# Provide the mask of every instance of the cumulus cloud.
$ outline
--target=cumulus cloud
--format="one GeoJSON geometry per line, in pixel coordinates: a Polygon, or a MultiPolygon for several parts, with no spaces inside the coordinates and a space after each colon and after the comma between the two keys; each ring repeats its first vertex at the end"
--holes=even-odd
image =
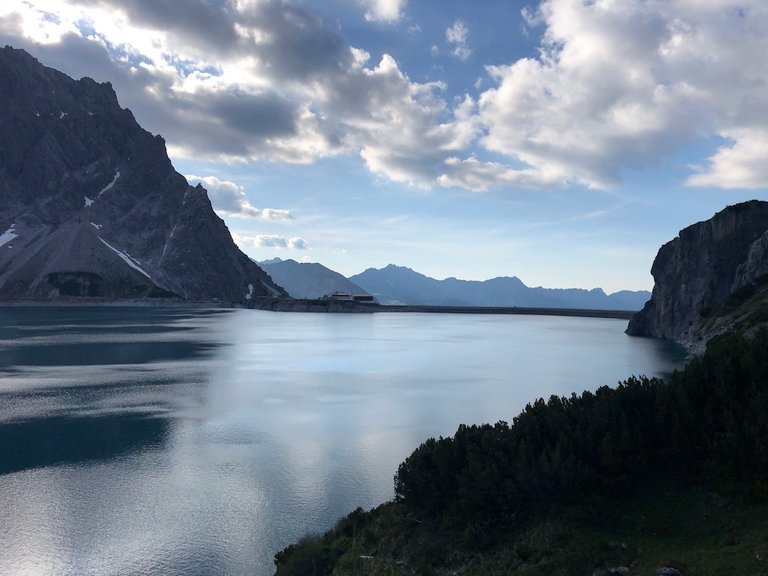
{"type": "Polygon", "coordinates": [[[309,248],[309,245],[307,241],[300,237],[287,238],[279,235],[260,235],[252,237],[247,237],[245,242],[249,242],[256,247],[267,247],[298,250],[305,250],[309,248]]]}
{"type": "Polygon", "coordinates": [[[268,220],[281,220],[292,219],[291,211],[272,209],[257,209],[249,201],[242,187],[233,182],[220,179],[214,176],[202,176],[186,175],[187,179],[191,185],[201,184],[207,189],[209,198],[213,207],[218,213],[235,216],[268,220]]]}
{"type": "Polygon", "coordinates": [[[755,189],[768,187],[768,129],[764,130],[745,129],[740,131],[726,132],[722,134],[730,141],[727,145],[720,147],[714,156],[710,158],[707,167],[698,169],[699,173],[692,176],[687,180],[687,185],[699,187],[711,187],[755,189]]]}
{"type": "Polygon", "coordinates": [[[308,162],[344,151],[333,127],[321,114],[311,111],[312,97],[308,87],[313,80],[338,71],[349,58],[338,31],[331,30],[309,12],[279,0],[212,2],[193,0],[174,19],[170,15],[179,6],[169,1],[67,0],[48,5],[40,1],[0,7],[0,16],[11,28],[7,41],[30,50],[48,65],[54,66],[75,77],[90,76],[100,81],[111,81],[124,105],[128,105],[143,125],[166,136],[171,154],[219,161],[267,159],[288,162],[308,162]],[[44,22],[49,31],[42,37],[38,30],[44,22]]]}
{"type": "Polygon", "coordinates": [[[488,67],[488,72],[497,85],[479,98],[480,114],[486,133],[481,143],[491,151],[515,158],[535,169],[596,187],[608,187],[618,182],[624,169],[642,168],[658,162],[684,142],[701,136],[720,135],[732,141],[712,158],[704,172],[691,177],[689,184],[727,187],[768,184],[765,174],[751,156],[752,145],[768,128],[768,69],[755,64],[754,55],[768,52],[768,5],[759,0],[704,2],[689,0],[677,2],[586,2],[579,0],[546,0],[535,15],[527,13],[528,23],[545,25],[541,57],[523,59],[508,65],[488,67]]]}
{"type": "Polygon", "coordinates": [[[366,8],[365,18],[369,21],[391,23],[399,21],[402,17],[404,7],[407,3],[407,0],[361,0],[362,5],[366,8]]]}
{"type": "Polygon", "coordinates": [[[474,157],[470,157],[464,160],[452,156],[444,162],[444,171],[437,179],[438,184],[445,187],[458,187],[480,192],[506,185],[531,188],[550,187],[561,187],[566,183],[559,174],[531,168],[516,169],[497,162],[483,162],[474,157]]]}
{"type": "Polygon", "coordinates": [[[293,237],[288,240],[288,247],[292,249],[299,250],[304,250],[309,249],[309,243],[302,238],[298,237],[293,237]]]}
{"type": "MultiPolygon", "coordinates": [[[[371,171],[388,179],[420,186],[432,185],[446,156],[458,153],[475,137],[478,119],[462,117],[462,103],[453,107],[443,99],[444,84],[413,82],[389,54],[372,63],[367,52],[345,45],[337,28],[330,28],[306,9],[283,0],[230,0],[224,3],[191,0],[190,12],[168,26],[162,26],[173,3],[144,0],[64,0],[47,6],[48,14],[30,7],[44,0],[34,0],[22,11],[7,9],[15,19],[17,45],[28,48],[44,62],[77,77],[89,75],[100,81],[111,81],[124,105],[128,105],[142,125],[165,136],[171,156],[216,161],[267,161],[307,163],[338,154],[359,154],[371,171]],[[31,31],[42,22],[55,22],[66,33],[47,42],[31,36],[31,31]],[[210,16],[211,29],[204,25],[210,16]]],[[[366,4],[376,19],[392,19],[403,11],[405,1],[379,1],[366,4]]]]}
{"type": "Polygon", "coordinates": [[[298,250],[307,250],[311,247],[306,240],[300,237],[288,237],[276,234],[270,234],[250,235],[233,232],[232,235],[234,241],[241,249],[246,250],[250,248],[272,248],[298,250]]]}
{"type": "Polygon", "coordinates": [[[447,29],[445,34],[447,42],[451,45],[451,50],[453,55],[460,60],[465,61],[471,56],[472,52],[468,45],[468,40],[469,30],[465,23],[459,19],[452,26],[447,29]]]}
{"type": "MultiPolygon", "coordinates": [[[[165,136],[172,156],[221,161],[265,161],[307,163],[335,155],[358,154],[370,171],[384,178],[417,186],[458,186],[478,191],[500,186],[559,186],[574,182],[601,188],[615,185],[626,171],[659,163],[685,143],[698,138],[719,138],[725,141],[686,182],[692,186],[757,188],[768,184],[764,159],[768,119],[768,70],[755,55],[768,54],[768,5],[762,0],[681,0],[677,2],[548,0],[523,15],[527,26],[537,27],[543,36],[538,56],[488,67],[480,95],[452,103],[442,82],[415,82],[389,54],[375,57],[345,43],[337,26],[329,26],[306,7],[286,0],[189,0],[182,11],[173,0],[33,0],[0,4],[0,28],[6,42],[28,49],[45,63],[76,77],[87,76],[113,83],[122,105],[130,107],[142,125],[165,136]],[[490,152],[494,163],[481,159],[490,152]]],[[[407,0],[360,0],[370,21],[394,23],[402,19],[407,0]]],[[[458,19],[444,36],[454,55],[465,60],[470,55],[468,27],[458,19]]]]}
{"type": "Polygon", "coordinates": [[[419,83],[411,81],[391,56],[385,54],[375,66],[369,65],[369,54],[356,50],[354,66],[334,83],[327,86],[322,98],[331,105],[344,110],[343,128],[345,144],[359,152],[370,171],[394,181],[425,187],[433,184],[441,164],[447,155],[461,151],[477,137],[477,122],[474,102],[469,96],[451,108],[442,97],[445,87],[441,82],[419,83]]]}

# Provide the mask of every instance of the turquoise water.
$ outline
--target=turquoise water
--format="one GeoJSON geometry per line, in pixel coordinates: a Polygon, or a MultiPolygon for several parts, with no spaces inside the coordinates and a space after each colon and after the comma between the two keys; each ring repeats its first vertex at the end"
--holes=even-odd
{"type": "Polygon", "coordinates": [[[357,505],[367,508],[393,497],[392,478],[398,464],[428,436],[451,435],[460,423],[510,421],[530,400],[609,385],[634,374],[662,375],[681,365],[682,355],[662,342],[625,336],[626,321],[596,319],[518,316],[419,314],[298,314],[249,311],[135,308],[11,307],[0,312],[0,574],[66,575],[273,574],[273,554],[309,531],[322,531],[357,505]]]}

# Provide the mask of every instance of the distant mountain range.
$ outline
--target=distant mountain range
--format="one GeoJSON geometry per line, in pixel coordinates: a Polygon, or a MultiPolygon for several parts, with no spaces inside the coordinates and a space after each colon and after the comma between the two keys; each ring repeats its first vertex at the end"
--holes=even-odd
{"type": "Polygon", "coordinates": [[[121,108],[112,87],[86,78],[77,81],[41,64],[28,53],[8,47],[0,49],[0,299],[51,299],[92,297],[112,299],[162,297],[242,303],[259,296],[285,296],[284,291],[272,283],[267,274],[237,248],[224,222],[213,212],[207,193],[201,186],[193,187],[171,166],[163,139],[142,129],[129,110],[121,108]]]}
{"type": "Polygon", "coordinates": [[[300,263],[293,260],[275,259],[257,262],[271,277],[274,282],[286,290],[292,297],[308,299],[318,298],[336,291],[357,294],[373,294],[379,303],[393,305],[427,305],[450,306],[570,308],[583,309],[624,310],[631,311],[640,310],[652,294],[647,291],[621,291],[608,295],[600,287],[591,290],[579,289],[551,289],[539,287],[527,287],[518,277],[499,277],[484,281],[470,281],[453,278],[438,280],[416,272],[412,269],[391,264],[381,269],[370,268],[359,274],[348,278],[318,263],[300,263]]]}
{"type": "Polygon", "coordinates": [[[539,287],[527,287],[518,277],[499,277],[483,281],[470,281],[451,278],[436,280],[407,268],[391,264],[381,269],[370,268],[348,279],[375,296],[380,303],[387,304],[524,307],[571,308],[615,310],[640,310],[651,295],[649,291],[622,291],[607,295],[600,287],[591,290],[579,289],[551,289],[539,287]]]}
{"type": "Polygon", "coordinates": [[[297,298],[317,298],[336,291],[374,294],[382,304],[549,307],[639,310],[650,296],[648,292],[619,292],[608,296],[601,290],[527,288],[517,277],[505,277],[479,282],[451,278],[440,281],[396,265],[366,271],[349,279],[321,265],[275,260],[262,263],[264,270],[237,249],[224,222],[214,213],[204,187],[191,187],[169,162],[163,139],[142,129],[129,110],[120,108],[112,87],[86,78],[77,81],[40,63],[24,51],[5,46],[0,53],[0,299],[121,298],[172,297],[242,303],[261,296],[280,297],[288,293],[297,298]]]}
{"type": "Polygon", "coordinates": [[[366,294],[366,291],[340,274],[318,263],[300,263],[292,259],[284,260],[275,257],[274,259],[258,262],[259,266],[269,274],[273,281],[285,289],[291,297],[305,299],[315,299],[336,292],[342,292],[356,294],[366,294]]]}

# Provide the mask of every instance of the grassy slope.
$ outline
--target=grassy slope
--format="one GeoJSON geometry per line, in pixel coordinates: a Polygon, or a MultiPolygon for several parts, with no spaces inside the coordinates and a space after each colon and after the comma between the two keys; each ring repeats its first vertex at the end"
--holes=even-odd
{"type": "Polygon", "coordinates": [[[600,504],[586,502],[557,511],[544,519],[518,526],[491,549],[479,552],[462,549],[450,536],[409,519],[400,505],[391,502],[374,510],[365,526],[345,535],[343,529],[330,531],[324,536],[305,540],[307,545],[324,548],[333,554],[341,552],[333,574],[382,576],[416,574],[483,576],[504,575],[590,575],[600,568],[628,568],[630,575],[654,575],[659,566],[676,566],[686,574],[713,576],[730,574],[768,576],[768,502],[742,491],[713,490],[704,486],[681,486],[673,482],[661,482],[625,500],[600,504]]]}

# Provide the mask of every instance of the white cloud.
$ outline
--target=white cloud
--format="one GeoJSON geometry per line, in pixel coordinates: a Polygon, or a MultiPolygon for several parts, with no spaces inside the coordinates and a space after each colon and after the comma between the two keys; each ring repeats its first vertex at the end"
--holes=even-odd
{"type": "Polygon", "coordinates": [[[190,0],[180,12],[173,3],[138,0],[126,4],[117,0],[34,0],[7,8],[7,21],[15,23],[8,40],[33,52],[44,62],[76,77],[87,75],[113,83],[122,104],[130,107],[142,125],[165,136],[172,155],[222,161],[267,159],[288,162],[308,162],[343,151],[332,126],[324,120],[324,115],[312,109],[311,84],[318,78],[331,78],[346,66],[349,58],[338,31],[327,29],[315,15],[280,0],[232,1],[225,5],[198,0],[190,0]],[[55,29],[42,38],[34,32],[44,23],[55,29]]]}
{"type": "Polygon", "coordinates": [[[624,169],[642,168],[660,161],[684,142],[702,136],[717,134],[735,141],[712,157],[708,173],[691,177],[690,184],[732,187],[738,182],[752,186],[768,185],[765,173],[747,150],[768,128],[768,70],[755,55],[768,53],[768,5],[760,0],[704,2],[700,0],[673,2],[584,2],[580,0],[546,0],[536,15],[526,14],[529,24],[545,23],[542,57],[487,68],[497,85],[480,96],[480,114],[487,133],[481,143],[491,151],[513,157],[539,171],[578,181],[593,187],[608,187],[618,182],[624,169]]]}
{"type": "Polygon", "coordinates": [[[548,173],[532,168],[516,169],[497,162],[482,162],[473,156],[463,160],[456,157],[450,157],[444,162],[444,171],[437,179],[438,184],[445,187],[459,187],[478,192],[483,192],[493,188],[505,186],[513,186],[533,188],[564,186],[565,182],[558,173],[548,173]]]}
{"type": "Polygon", "coordinates": [[[288,247],[292,249],[299,250],[304,250],[309,249],[309,243],[302,238],[298,237],[293,237],[288,240],[288,247]]]}
{"type": "MultiPolygon", "coordinates": [[[[537,11],[524,12],[525,25],[542,27],[541,55],[490,67],[479,98],[449,104],[444,83],[413,81],[389,54],[372,61],[365,51],[346,46],[338,28],[327,26],[307,8],[284,0],[189,0],[181,12],[174,2],[150,0],[31,0],[0,4],[0,26],[6,42],[28,49],[44,63],[74,75],[112,82],[123,106],[130,107],[143,127],[163,135],[173,156],[218,161],[265,161],[307,163],[335,155],[358,154],[372,172],[384,178],[418,186],[460,186],[477,191],[499,186],[560,186],[571,181],[604,188],[618,183],[624,172],[661,162],[684,143],[697,138],[723,137],[728,142],[710,158],[696,161],[706,167],[687,181],[688,185],[757,188],[768,184],[761,157],[768,128],[768,70],[757,55],[768,53],[768,3],[758,0],[679,0],[675,2],[544,0],[537,11]],[[489,151],[496,162],[481,160],[489,151]]],[[[361,0],[369,20],[394,23],[402,19],[407,0],[361,0]]],[[[459,19],[446,32],[446,41],[455,57],[469,58],[469,28],[459,19]]],[[[240,214],[261,213],[230,190],[227,205],[240,214]]]]}
{"type": "Polygon", "coordinates": [[[308,250],[310,247],[308,242],[304,239],[300,237],[286,237],[281,235],[273,234],[250,235],[233,232],[232,235],[233,239],[238,246],[245,251],[251,248],[272,248],[298,250],[308,250]]]}
{"type": "MultiPolygon", "coordinates": [[[[201,0],[192,0],[189,12],[165,26],[167,5],[147,0],[137,0],[128,4],[113,0],[60,0],[49,7],[69,32],[59,41],[44,47],[19,32],[19,40],[44,62],[77,77],[85,75],[112,82],[123,104],[130,107],[142,125],[165,136],[171,156],[216,161],[267,161],[307,163],[338,154],[359,154],[371,171],[387,179],[422,186],[432,185],[446,156],[457,154],[476,137],[478,121],[463,113],[461,105],[451,108],[442,97],[445,86],[439,82],[421,83],[410,80],[391,56],[384,54],[376,65],[369,63],[370,55],[363,50],[345,46],[337,30],[328,28],[308,11],[282,0],[231,0],[226,8],[201,0]],[[97,35],[86,37],[81,22],[88,22],[97,35]]],[[[381,2],[369,5],[381,17],[401,12],[406,2],[381,2]]],[[[242,205],[239,214],[253,212],[242,205]]],[[[38,12],[24,18],[43,18],[38,12]]]]}
{"type": "Polygon", "coordinates": [[[360,0],[362,5],[367,9],[365,15],[366,20],[379,22],[392,23],[399,21],[402,17],[403,11],[408,0],[360,0]]]}
{"type": "Polygon", "coordinates": [[[256,235],[258,236],[246,237],[240,236],[236,239],[246,244],[250,244],[256,247],[266,247],[299,250],[305,250],[309,248],[308,242],[300,237],[287,238],[279,235],[256,235]]]}
{"type": "Polygon", "coordinates": [[[452,54],[457,58],[463,61],[465,61],[471,56],[472,52],[468,45],[468,41],[469,29],[463,21],[459,19],[452,26],[447,29],[445,34],[447,42],[452,45],[452,54]]]}
{"type": "Polygon", "coordinates": [[[710,160],[708,166],[687,180],[688,186],[703,187],[709,187],[757,189],[768,187],[768,129],[762,130],[745,129],[736,131],[723,133],[730,140],[730,144],[720,147],[710,160]]]}
{"type": "Polygon", "coordinates": [[[375,67],[358,66],[343,77],[324,96],[334,107],[345,110],[340,128],[344,131],[343,141],[352,149],[358,151],[371,171],[394,181],[423,186],[433,184],[442,163],[447,156],[464,149],[477,137],[477,122],[474,103],[469,97],[450,109],[441,94],[446,86],[439,82],[421,84],[413,82],[401,71],[396,61],[386,53],[375,67]]]}
{"type": "Polygon", "coordinates": [[[214,176],[202,176],[187,175],[186,178],[191,185],[201,184],[207,189],[209,198],[214,209],[220,214],[268,220],[281,220],[292,219],[292,214],[288,210],[264,209],[255,208],[249,201],[242,187],[233,182],[220,179],[214,176]]]}
{"type": "Polygon", "coordinates": [[[463,21],[459,19],[451,27],[446,30],[446,38],[449,43],[458,44],[466,44],[469,31],[463,21]]]}

